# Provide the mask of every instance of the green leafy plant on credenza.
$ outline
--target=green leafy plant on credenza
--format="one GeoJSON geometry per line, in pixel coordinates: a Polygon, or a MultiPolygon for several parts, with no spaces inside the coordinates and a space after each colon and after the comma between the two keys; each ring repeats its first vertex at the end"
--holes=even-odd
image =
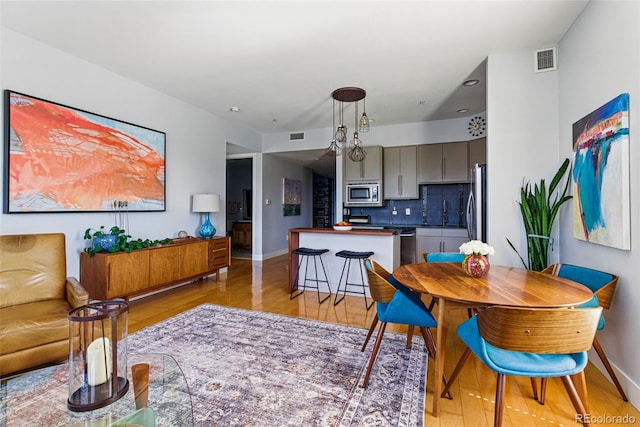
{"type": "Polygon", "coordinates": [[[97,230],[90,228],[86,229],[84,235],[84,239],[92,241],[92,245],[83,249],[85,252],[92,256],[100,252],[111,252],[109,253],[124,252],[129,253],[133,250],[143,249],[171,243],[171,239],[167,238],[162,240],[139,239],[132,239],[132,236],[128,235],[125,230],[117,226],[111,227],[108,233],[105,230],[105,226],[102,226],[97,230]],[[110,235],[114,243],[106,249],[100,243],[102,239],[110,235]]]}
{"type": "Polygon", "coordinates": [[[528,264],[509,239],[507,237],[507,242],[520,258],[525,268],[536,271],[540,271],[547,267],[549,262],[549,250],[552,242],[551,233],[555,219],[562,204],[573,198],[567,194],[571,180],[570,161],[566,158],[554,176],[547,191],[544,179],[532,186],[528,181],[522,185],[519,204],[527,238],[528,264]],[[568,170],[569,172],[561,193],[558,186],[568,170]]]}

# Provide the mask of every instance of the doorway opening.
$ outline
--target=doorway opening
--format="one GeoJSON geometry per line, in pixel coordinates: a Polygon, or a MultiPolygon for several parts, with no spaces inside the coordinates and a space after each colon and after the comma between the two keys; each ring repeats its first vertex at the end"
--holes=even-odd
{"type": "Polygon", "coordinates": [[[243,158],[241,159],[227,159],[226,176],[227,224],[228,235],[231,237],[231,254],[232,258],[252,259],[252,235],[253,213],[252,196],[253,198],[252,178],[253,158],[243,158]]]}

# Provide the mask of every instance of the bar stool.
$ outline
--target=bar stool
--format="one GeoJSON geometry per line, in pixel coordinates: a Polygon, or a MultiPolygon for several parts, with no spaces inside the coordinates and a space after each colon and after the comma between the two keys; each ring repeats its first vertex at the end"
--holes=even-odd
{"type": "Polygon", "coordinates": [[[342,250],[334,254],[338,257],[344,258],[345,260],[334,299],[334,307],[345,298],[348,286],[357,286],[362,288],[362,291],[349,291],[351,292],[365,295],[364,296],[366,309],[368,310],[374,305],[374,300],[368,305],[366,294],[366,288],[364,282],[364,278],[362,262],[357,261],[360,267],[361,283],[349,283],[348,281],[351,263],[352,260],[364,260],[374,255],[374,252],[359,252],[346,250],[342,250]],[[347,272],[342,297],[338,300],[342,279],[346,267],[347,272]]]}
{"type": "Polygon", "coordinates": [[[331,290],[326,272],[321,255],[329,251],[329,249],[315,249],[302,247],[292,251],[292,253],[300,256],[295,282],[298,286],[299,291],[294,296],[294,291],[292,288],[290,295],[290,300],[295,298],[300,295],[308,288],[317,290],[318,300],[320,304],[331,296],[331,290]],[[305,276],[302,287],[298,284],[300,268],[304,259],[306,259],[305,276]],[[314,261],[315,273],[315,279],[309,278],[308,275],[308,266],[310,257],[312,257],[314,261]],[[329,295],[322,299],[320,296],[319,283],[326,283],[329,291],[329,295]],[[318,280],[317,258],[319,258],[321,263],[322,269],[324,274],[325,280],[318,280]],[[315,286],[306,286],[307,281],[315,282],[315,286]]]}

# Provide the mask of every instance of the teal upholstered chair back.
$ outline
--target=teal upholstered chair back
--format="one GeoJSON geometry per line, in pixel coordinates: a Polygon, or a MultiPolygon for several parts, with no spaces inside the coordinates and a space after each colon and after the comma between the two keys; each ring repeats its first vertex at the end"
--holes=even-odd
{"type": "Polygon", "coordinates": [[[599,305],[606,309],[609,309],[618,280],[617,276],[609,273],[585,267],[568,264],[553,264],[545,269],[543,272],[553,274],[582,284],[590,288],[596,296],[599,305]]]}
{"type": "MultiPolygon", "coordinates": [[[[601,307],[605,309],[609,309],[618,280],[616,275],[601,271],[585,267],[567,264],[553,264],[545,269],[543,272],[556,275],[582,284],[591,289],[594,293],[593,298],[585,304],[578,306],[578,308],[601,307]]],[[[597,337],[594,337],[593,346],[614,383],[620,395],[624,401],[628,400],[624,391],[602,347],[598,341],[597,337]]],[[[598,330],[603,330],[606,325],[604,315],[601,314],[598,325],[598,330]]],[[[544,401],[544,392],[543,390],[541,400],[544,401]]]]}
{"type": "Polygon", "coordinates": [[[608,273],[584,267],[567,264],[560,264],[558,271],[557,276],[569,279],[570,280],[578,282],[590,288],[594,293],[613,280],[614,276],[608,273]]]}
{"type": "Polygon", "coordinates": [[[465,255],[460,253],[454,252],[434,252],[430,253],[424,253],[423,256],[426,262],[451,262],[460,263],[465,259],[465,255]]]}

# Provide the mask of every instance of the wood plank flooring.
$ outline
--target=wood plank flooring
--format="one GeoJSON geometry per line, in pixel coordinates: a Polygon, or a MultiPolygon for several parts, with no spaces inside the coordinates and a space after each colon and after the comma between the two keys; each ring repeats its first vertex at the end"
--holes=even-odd
{"type": "MultiPolygon", "coordinates": [[[[131,333],[204,303],[209,303],[338,323],[368,328],[375,314],[375,309],[366,312],[363,299],[359,297],[348,297],[335,307],[330,299],[319,306],[315,290],[308,290],[295,300],[290,300],[287,288],[287,255],[260,262],[241,259],[234,259],[226,277],[218,281],[207,279],[131,301],[129,317],[129,332],[131,333]]],[[[461,375],[452,388],[453,400],[443,399],[441,414],[437,419],[430,414],[433,396],[430,369],[425,408],[425,426],[466,426],[471,427],[492,426],[496,376],[472,355],[461,375]]],[[[538,426],[572,426],[581,424],[575,422],[575,412],[560,380],[550,380],[547,390],[546,405],[541,405],[533,400],[529,379],[511,377],[507,379],[506,394],[506,404],[503,425],[523,427],[538,426]]],[[[590,363],[586,371],[590,399],[589,403],[592,416],[632,416],[640,425],[640,412],[630,404],[621,400],[614,386],[590,363]]],[[[453,310],[448,313],[449,319],[445,373],[451,373],[465,346],[456,335],[454,326],[466,320],[466,310],[453,310]]],[[[406,332],[406,327],[390,324],[387,331],[406,332]]],[[[619,425],[614,421],[595,423],[593,425],[619,425]]],[[[367,332],[363,328],[363,341],[367,332]]],[[[433,367],[432,359],[429,366],[433,367]]]]}

